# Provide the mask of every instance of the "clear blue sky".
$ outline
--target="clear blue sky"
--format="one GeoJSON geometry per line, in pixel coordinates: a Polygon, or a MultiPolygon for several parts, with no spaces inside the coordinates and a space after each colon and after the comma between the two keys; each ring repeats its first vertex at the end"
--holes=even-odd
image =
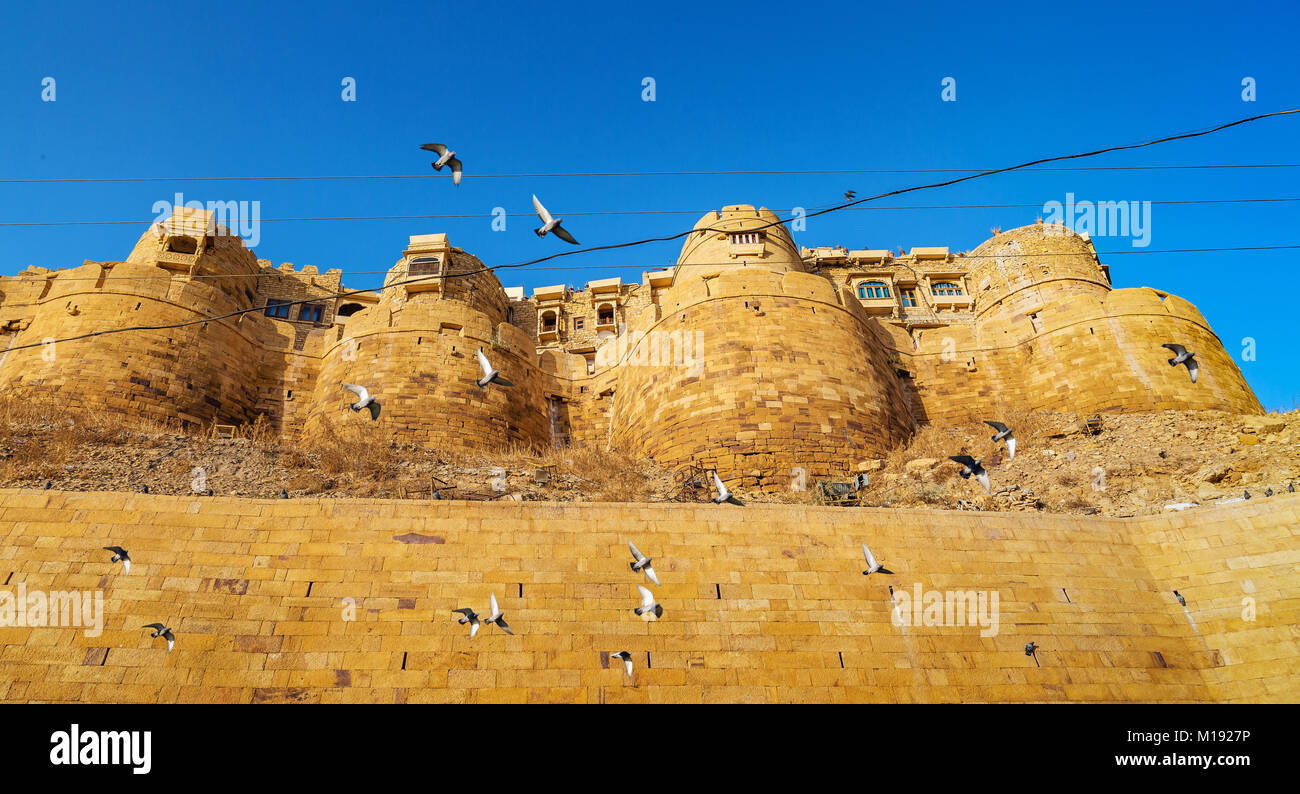
{"type": "MultiPolygon", "coordinates": [[[[445,141],[461,152],[468,174],[666,170],[982,168],[1146,139],[1300,104],[1296,3],[889,4],[749,3],[425,3],[402,4],[312,3],[294,11],[271,3],[169,3],[116,10],[101,3],[50,3],[0,11],[0,178],[431,174],[421,142],[445,141]],[[41,102],[42,78],[56,78],[56,102],[41,102]],[[357,80],[357,102],[342,102],[340,81],[357,80]],[[643,77],[656,79],[657,101],[641,102],[643,77]],[[956,79],[957,102],[941,102],[943,78],[956,79]],[[1242,78],[1256,80],[1257,102],[1242,102],[1242,78]]],[[[388,269],[411,234],[442,232],[492,266],[563,250],[563,242],[533,236],[533,218],[511,216],[506,233],[492,232],[489,218],[279,223],[268,219],[325,216],[527,213],[535,191],[583,244],[604,244],[689,229],[697,215],[581,216],[601,210],[706,210],[737,202],[780,208],[833,204],[847,188],[866,194],[931,181],[929,174],[563,177],[384,181],[0,184],[0,223],[65,220],[138,220],[132,225],[0,227],[0,273],[125,258],[160,199],[260,201],[260,258],[343,269],[348,286],[373,287],[379,277],[345,274],[388,269]]],[[[972,249],[996,226],[1031,224],[1050,200],[1151,200],[1300,198],[1300,169],[1014,174],[893,199],[879,205],[1028,204],[1032,207],[845,212],[811,220],[799,243],[898,248],[929,244],[972,249]]],[[[1266,408],[1290,408],[1300,395],[1295,359],[1295,283],[1300,251],[1105,256],[1116,286],[1157,286],[1194,301],[1239,360],[1244,336],[1256,339],[1258,360],[1239,362],[1266,408]]],[[[1150,249],[1300,244],[1299,202],[1152,207],[1150,249]]],[[[1091,160],[1094,165],[1298,163],[1299,116],[1273,119],[1210,137],[1091,160]]],[[[573,269],[502,272],[505,285],[572,284],[616,274],[637,281],[641,268],[673,262],[678,242],[548,262],[573,269]]],[[[1131,250],[1130,239],[1100,238],[1099,250],[1131,250]]]]}

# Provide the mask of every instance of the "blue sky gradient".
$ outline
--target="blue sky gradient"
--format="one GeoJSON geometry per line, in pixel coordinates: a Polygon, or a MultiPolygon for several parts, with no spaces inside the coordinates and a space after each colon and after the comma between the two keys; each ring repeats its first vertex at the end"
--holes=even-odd
{"type": "MultiPolygon", "coordinates": [[[[459,151],[468,176],[458,188],[445,179],[269,182],[0,183],[0,223],[51,221],[134,221],[119,225],[0,226],[0,273],[125,258],[161,199],[260,201],[259,258],[343,269],[348,287],[372,288],[399,257],[408,235],[441,231],[492,266],[563,251],[563,242],[535,238],[530,195],[535,192],[585,246],[680,232],[705,211],[737,202],[779,209],[834,204],[848,188],[862,196],[948,177],[922,174],[469,178],[476,174],[635,171],[985,168],[1153,138],[1300,104],[1294,43],[1300,15],[1295,3],[932,4],[702,3],[612,4],[276,4],[229,2],[108,8],[92,3],[54,3],[0,12],[1,179],[432,174],[420,143],[441,140],[459,151]],[[481,217],[382,221],[271,221],[276,218],[458,214],[481,217]],[[577,213],[610,210],[690,210],[684,214],[588,216],[577,213]],[[505,232],[493,232],[488,214],[499,205],[512,214],[505,232]],[[57,101],[41,102],[41,80],[57,79],[57,101]],[[357,102],[342,102],[340,81],[356,78],[357,102]],[[956,79],[957,102],[941,102],[943,78],[956,79]],[[1242,78],[1256,80],[1257,102],[1242,101],[1242,78]],[[640,100],[646,76],[656,79],[656,102],[640,100]]],[[[941,245],[970,250],[999,228],[1032,223],[1052,200],[1145,201],[1300,198],[1300,169],[1012,173],[883,201],[877,207],[813,218],[797,242],[883,248],[941,245]],[[1022,203],[1028,207],[908,210],[888,207],[1022,203]]],[[[1296,249],[1276,252],[1103,255],[1117,287],[1150,285],[1182,295],[1202,309],[1267,409],[1291,409],[1300,398],[1293,356],[1296,249]],[[1256,340],[1256,361],[1240,361],[1245,337],[1256,340]]],[[[1153,206],[1149,250],[1300,244],[1299,202],[1153,206]]],[[[1088,161],[1099,166],[1300,162],[1300,116],[1271,119],[1212,136],[1088,161]]],[[[679,242],[549,261],[547,268],[500,273],[503,284],[532,286],[616,276],[638,281],[641,270],[674,262],[679,242]]],[[[1101,251],[1134,250],[1128,238],[1097,238],[1101,251]]]]}

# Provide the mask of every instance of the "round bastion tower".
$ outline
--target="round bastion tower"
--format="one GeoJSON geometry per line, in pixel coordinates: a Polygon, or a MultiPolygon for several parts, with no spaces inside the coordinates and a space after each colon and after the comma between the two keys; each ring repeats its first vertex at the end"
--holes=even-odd
{"type": "Polygon", "coordinates": [[[242,423],[254,419],[261,349],[247,315],[208,321],[203,320],[252,308],[258,263],[253,253],[205,210],[178,208],[171,218],[153,225],[141,237],[125,262],[87,262],[80,267],[45,274],[29,327],[14,339],[14,346],[34,344],[38,347],[8,351],[0,361],[0,380],[7,388],[50,394],[61,406],[202,424],[212,421],[242,423]],[[124,327],[171,325],[180,327],[139,330],[50,344],[42,342],[124,327]]]}
{"type": "Polygon", "coordinates": [[[368,412],[353,413],[347,406],[356,398],[342,387],[345,382],[365,386],[382,406],[377,428],[396,440],[473,451],[496,451],[513,444],[536,448],[548,444],[550,431],[534,342],[527,333],[506,322],[507,298],[498,278],[475,257],[449,245],[445,234],[413,236],[401,259],[388,271],[378,304],[354,314],[325,349],[305,427],[308,434],[322,431],[326,422],[371,422],[368,412]],[[480,348],[514,386],[479,388],[475,383],[481,376],[475,352],[480,348]]]}
{"type": "Polygon", "coordinates": [[[737,204],[705,215],[686,239],[670,285],[657,295],[657,312],[640,328],[630,330],[630,347],[621,358],[613,408],[612,443],[631,454],[651,456],[661,464],[679,468],[694,463],[717,469],[724,482],[771,491],[813,486],[816,478],[847,475],[858,460],[879,456],[912,433],[913,423],[895,374],[870,319],[845,307],[851,296],[839,294],[826,278],[805,272],[795,243],[773,212],[737,204]]]}
{"type": "Polygon", "coordinates": [[[1258,413],[1263,409],[1233,360],[1199,311],[1186,300],[1149,288],[1113,289],[1090,239],[1060,225],[1038,223],[995,235],[968,255],[973,264],[970,281],[975,290],[975,323],[978,346],[997,359],[1000,399],[1025,408],[1087,413],[1203,409],[1258,413]],[[1200,362],[1198,381],[1193,384],[1185,367],[1170,367],[1165,343],[1183,344],[1200,362]]]}

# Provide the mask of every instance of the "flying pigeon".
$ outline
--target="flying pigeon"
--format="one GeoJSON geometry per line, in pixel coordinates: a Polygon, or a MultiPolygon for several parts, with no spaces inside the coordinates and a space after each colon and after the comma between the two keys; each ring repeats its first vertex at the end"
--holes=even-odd
{"type": "Polygon", "coordinates": [[[453,182],[456,186],[460,183],[462,175],[462,162],[455,156],[456,152],[449,150],[447,146],[439,143],[422,144],[421,149],[434,152],[439,155],[438,159],[431,164],[435,171],[440,171],[444,165],[449,165],[452,172],[453,182]]]}
{"type": "Polygon", "coordinates": [[[655,602],[653,594],[645,586],[638,585],[637,588],[641,596],[641,607],[634,609],[634,613],[641,616],[652,612],[656,618],[661,617],[663,613],[663,609],[661,605],[655,602]]]}
{"type": "Polygon", "coordinates": [[[869,569],[862,571],[863,575],[867,575],[878,572],[892,575],[893,572],[885,568],[877,561],[864,541],[861,546],[869,569]]]}
{"type": "Polygon", "coordinates": [[[369,409],[372,421],[378,419],[381,410],[381,406],[369,392],[365,387],[353,384],[342,384],[344,388],[356,394],[358,398],[357,402],[349,406],[354,412],[358,412],[365,408],[369,409]]]}
{"type": "Polygon", "coordinates": [[[1185,598],[1176,590],[1172,591],[1180,605],[1186,606],[1185,598]]]}
{"type": "Polygon", "coordinates": [[[1167,360],[1171,366],[1176,366],[1183,363],[1187,368],[1190,374],[1191,382],[1196,384],[1198,373],[1198,364],[1194,357],[1196,353],[1188,352],[1182,345],[1174,344],[1163,344],[1162,347],[1169,349],[1175,354],[1173,358],[1167,360]]]}
{"type": "Polygon", "coordinates": [[[997,431],[995,435],[990,438],[995,441],[1005,440],[1009,455],[1008,460],[1014,459],[1016,442],[1012,429],[1000,422],[985,420],[984,423],[992,427],[997,431]]]}
{"type": "Polygon", "coordinates": [[[504,616],[499,607],[494,592],[490,599],[490,616],[482,622],[489,624],[495,624],[508,634],[513,635],[513,631],[509,627],[504,620],[504,616]]]}
{"type": "Polygon", "coordinates": [[[844,192],[844,198],[847,200],[851,200],[855,198],[856,192],[852,190],[849,190],[844,192]]]}
{"type": "Polygon", "coordinates": [[[962,464],[963,468],[960,474],[964,479],[968,479],[973,475],[978,483],[982,486],[987,493],[991,492],[990,482],[988,473],[981,463],[968,455],[962,455],[960,456],[949,456],[950,460],[962,464]]]}
{"type": "Polygon", "coordinates": [[[458,619],[458,623],[462,625],[468,623],[471,625],[470,638],[475,636],[480,626],[479,615],[470,608],[453,609],[453,613],[459,613],[464,616],[458,619]]]}
{"type": "Polygon", "coordinates": [[[716,469],[712,473],[712,478],[719,495],[711,500],[716,504],[720,504],[726,502],[743,507],[743,503],[734,496],[725,486],[718,476],[716,469]]]}
{"type": "Polygon", "coordinates": [[[610,652],[610,659],[616,658],[621,659],[624,663],[626,673],[629,678],[631,678],[633,674],[633,668],[632,655],[627,651],[622,651],[618,652],[610,652]]]}
{"type": "Polygon", "coordinates": [[[161,623],[153,623],[142,626],[142,628],[153,629],[153,633],[149,637],[154,638],[162,637],[167,641],[168,654],[172,651],[175,642],[175,638],[171,628],[166,627],[161,623]]]}
{"type": "Polygon", "coordinates": [[[645,557],[637,548],[633,543],[629,541],[628,546],[634,558],[634,562],[629,563],[631,570],[638,572],[643,572],[649,580],[657,586],[661,585],[654,570],[650,564],[653,558],[645,557]]]}
{"type": "Polygon", "coordinates": [[[112,551],[113,555],[110,561],[111,563],[121,561],[123,564],[124,575],[129,575],[129,571],[131,566],[131,560],[127,550],[119,546],[101,547],[105,550],[112,551]]]}
{"type": "Polygon", "coordinates": [[[571,236],[561,225],[563,219],[554,219],[534,194],[532,198],[536,212],[544,226],[534,230],[538,237],[545,237],[548,232],[552,232],[561,239],[574,245],[579,245],[578,241],[571,236]]]}
{"type": "Polygon", "coordinates": [[[477,357],[480,368],[483,374],[482,378],[476,381],[476,385],[484,389],[491,383],[506,387],[511,387],[515,385],[503,377],[499,370],[494,369],[480,347],[477,352],[477,357]]]}

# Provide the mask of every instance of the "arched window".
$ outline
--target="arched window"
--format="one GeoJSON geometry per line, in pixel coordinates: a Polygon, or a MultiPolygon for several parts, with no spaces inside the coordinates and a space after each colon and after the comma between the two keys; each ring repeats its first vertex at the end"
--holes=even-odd
{"type": "Polygon", "coordinates": [[[614,323],[614,308],[612,304],[603,304],[598,307],[597,314],[597,326],[612,326],[614,323]]]}
{"type": "Polygon", "coordinates": [[[938,296],[960,296],[964,294],[960,285],[950,282],[937,282],[932,285],[932,294],[938,296]]]}
{"type": "Polygon", "coordinates": [[[336,313],[336,316],[345,317],[349,317],[365,308],[360,303],[347,303],[339,307],[336,313]]]}
{"type": "Polygon", "coordinates": [[[427,257],[419,257],[411,260],[408,265],[408,276],[412,277],[430,275],[438,275],[440,272],[440,261],[439,257],[433,256],[427,257]]]}
{"type": "Polygon", "coordinates": [[[858,288],[858,297],[861,299],[878,299],[891,297],[890,289],[884,282],[878,281],[867,281],[859,283],[858,288]]]}

